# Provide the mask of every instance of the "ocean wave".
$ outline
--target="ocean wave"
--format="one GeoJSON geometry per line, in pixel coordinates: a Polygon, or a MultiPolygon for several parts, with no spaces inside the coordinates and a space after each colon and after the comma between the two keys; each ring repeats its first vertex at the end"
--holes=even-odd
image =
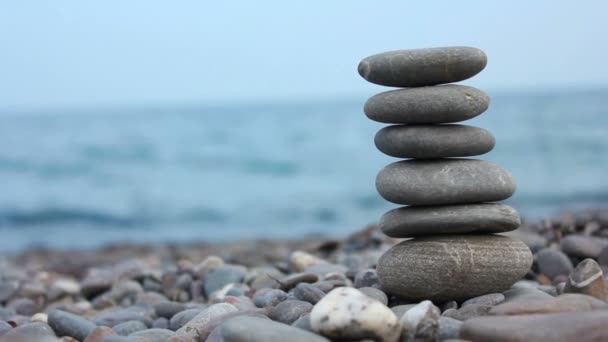
{"type": "Polygon", "coordinates": [[[207,223],[221,223],[227,220],[227,215],[218,210],[210,208],[197,208],[187,210],[176,215],[172,215],[168,213],[158,213],[153,215],[148,213],[132,213],[123,215],[101,210],[93,210],[73,208],[40,208],[42,209],[24,210],[18,210],[12,209],[0,210],[0,227],[5,228],[13,227],[70,225],[74,224],[90,226],[127,228],[131,227],[154,226],[162,224],[184,224],[207,223]]]}

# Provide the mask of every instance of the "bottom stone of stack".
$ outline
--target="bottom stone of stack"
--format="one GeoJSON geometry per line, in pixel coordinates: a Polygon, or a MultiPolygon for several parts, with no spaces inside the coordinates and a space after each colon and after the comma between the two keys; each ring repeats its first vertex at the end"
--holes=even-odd
{"type": "Polygon", "coordinates": [[[378,260],[377,271],[382,289],[391,294],[407,300],[418,301],[428,299],[438,304],[452,300],[461,301],[488,293],[503,292],[528,272],[533,260],[531,252],[523,242],[509,237],[497,235],[447,235],[422,237],[404,241],[392,247],[378,260]]]}

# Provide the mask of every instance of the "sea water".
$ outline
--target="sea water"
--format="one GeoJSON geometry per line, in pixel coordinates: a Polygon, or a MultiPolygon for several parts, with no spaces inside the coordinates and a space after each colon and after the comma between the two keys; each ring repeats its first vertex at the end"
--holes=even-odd
{"type": "MultiPolygon", "coordinates": [[[[0,248],[7,252],[37,245],[84,248],[115,242],[208,241],[235,239],[297,237],[311,235],[342,236],[377,221],[383,212],[396,206],[381,199],[374,189],[375,176],[383,166],[397,160],[377,152],[373,144],[374,133],[384,125],[367,120],[362,111],[364,98],[305,101],[291,103],[90,108],[22,113],[0,113],[0,248]]],[[[529,93],[492,93],[492,105],[486,113],[465,123],[485,127],[496,136],[497,144],[493,151],[480,157],[500,164],[513,173],[519,189],[509,202],[528,218],[540,218],[564,208],[608,205],[608,90],[529,93]]]]}

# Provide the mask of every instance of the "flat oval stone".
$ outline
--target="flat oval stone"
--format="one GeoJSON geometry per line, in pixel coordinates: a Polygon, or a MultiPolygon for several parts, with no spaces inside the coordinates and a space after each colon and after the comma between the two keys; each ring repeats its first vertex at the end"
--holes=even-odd
{"type": "Polygon", "coordinates": [[[484,92],[473,87],[461,85],[445,85],[439,86],[414,88],[394,90],[377,94],[368,99],[364,106],[364,113],[372,120],[384,123],[407,124],[429,124],[457,122],[467,120],[477,116],[487,110],[490,102],[489,96],[484,92]]]}
{"type": "Polygon", "coordinates": [[[428,299],[434,302],[460,301],[490,293],[503,292],[528,272],[532,263],[533,257],[527,246],[521,241],[504,236],[494,235],[448,235],[444,236],[422,237],[401,242],[389,250],[379,259],[377,267],[381,288],[386,292],[408,300],[421,300],[428,299]]]}
{"type": "Polygon", "coordinates": [[[488,130],[477,127],[462,125],[448,124],[444,125],[394,125],[383,128],[375,135],[375,145],[383,153],[390,156],[400,158],[414,158],[419,159],[474,156],[484,154],[492,150],[495,145],[495,138],[488,130]]]}
{"type": "Polygon", "coordinates": [[[441,47],[437,48],[414,49],[391,51],[370,56],[362,60],[358,67],[359,74],[368,81],[380,85],[398,87],[416,87],[456,82],[470,78],[484,69],[487,63],[487,56],[482,50],[471,47],[441,47]]]}
{"type": "Polygon", "coordinates": [[[499,201],[510,197],[514,192],[516,187],[514,178],[504,169],[498,165],[487,161],[471,159],[438,159],[434,160],[409,160],[392,163],[381,170],[376,179],[376,188],[382,197],[393,203],[411,205],[431,205],[462,204],[499,201]]]}
{"type": "Polygon", "coordinates": [[[516,210],[508,205],[492,203],[440,206],[413,206],[397,208],[385,213],[380,220],[379,226],[386,235],[399,238],[441,234],[488,233],[497,233],[509,231],[516,229],[520,226],[520,218],[516,210]]]}

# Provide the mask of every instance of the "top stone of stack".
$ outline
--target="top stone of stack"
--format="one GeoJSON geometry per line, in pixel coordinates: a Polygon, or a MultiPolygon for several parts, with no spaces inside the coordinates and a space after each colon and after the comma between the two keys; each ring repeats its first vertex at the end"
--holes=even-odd
{"type": "Polygon", "coordinates": [[[358,67],[359,74],[369,82],[381,85],[395,87],[418,87],[457,82],[470,78],[484,69],[487,63],[487,57],[482,50],[470,47],[442,47],[423,49],[390,51],[368,57],[361,61],[358,67]]]}

